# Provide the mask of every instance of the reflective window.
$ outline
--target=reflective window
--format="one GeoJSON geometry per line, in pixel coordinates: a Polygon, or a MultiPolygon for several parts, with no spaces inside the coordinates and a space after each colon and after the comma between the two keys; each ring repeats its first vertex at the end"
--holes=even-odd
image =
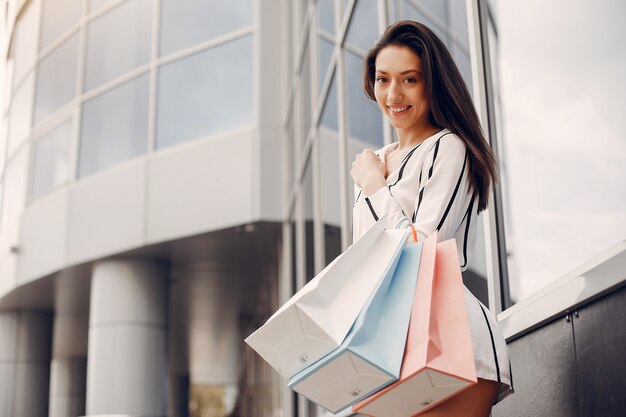
{"type": "Polygon", "coordinates": [[[337,94],[336,77],[333,77],[330,88],[326,98],[320,121],[320,125],[335,131],[338,131],[337,94]]]}
{"type": "MultiPolygon", "coordinates": [[[[417,0],[412,0],[408,2],[416,5],[425,8],[427,12],[433,15],[441,21],[445,23],[447,19],[446,20],[447,12],[446,1],[438,0],[423,0],[415,1],[417,0]]],[[[457,4],[465,5],[465,2],[456,1],[457,4]]],[[[450,3],[455,3],[455,1],[451,1],[450,3]]]]}
{"type": "Polygon", "coordinates": [[[32,119],[32,115],[34,87],[34,76],[32,73],[15,93],[10,104],[9,116],[7,156],[10,156],[28,136],[30,133],[32,119]]]}
{"type": "Polygon", "coordinates": [[[20,81],[25,77],[28,70],[35,64],[37,53],[37,43],[39,31],[39,22],[41,1],[35,0],[28,6],[23,15],[16,23],[12,48],[11,52],[14,59],[13,85],[14,89],[20,81]]]}
{"type": "Polygon", "coordinates": [[[113,2],[115,0],[88,0],[89,11],[91,12],[95,11],[108,4],[113,2]]]}
{"type": "Polygon", "coordinates": [[[124,3],[91,22],[88,27],[87,42],[87,55],[85,81],[85,92],[115,78],[149,61],[151,52],[152,14],[153,0],[133,0],[124,3]]]}
{"type": "Polygon", "coordinates": [[[461,41],[463,45],[468,46],[469,44],[469,35],[467,11],[467,3],[465,2],[452,1],[448,3],[450,10],[450,17],[449,24],[451,28],[454,33],[461,41]]]}
{"type": "Polygon", "coordinates": [[[468,87],[470,94],[473,94],[472,85],[471,67],[471,63],[470,58],[465,51],[460,48],[455,42],[449,50],[464,80],[468,87]]]}
{"type": "Polygon", "coordinates": [[[158,84],[157,148],[163,148],[215,133],[251,123],[253,119],[253,44],[251,35],[243,38],[215,47],[163,66],[159,69],[158,84]]]}
{"type": "Polygon", "coordinates": [[[348,118],[349,132],[350,136],[369,142],[375,146],[382,147],[384,142],[382,126],[382,116],[378,108],[376,103],[367,98],[363,90],[362,73],[362,66],[363,58],[346,51],[345,54],[347,89],[348,118]]]}
{"type": "Polygon", "coordinates": [[[364,51],[366,51],[372,48],[378,36],[377,5],[377,1],[357,1],[354,7],[353,14],[346,36],[346,41],[364,51]]]}
{"type": "Polygon", "coordinates": [[[330,70],[329,65],[334,49],[334,44],[321,37],[318,36],[318,94],[322,87],[323,87],[323,83],[326,78],[328,71],[330,70]]]}
{"type": "Polygon", "coordinates": [[[70,38],[46,57],[40,61],[37,76],[37,84],[34,119],[34,125],[35,125],[72,100],[75,96],[77,71],[79,38],[77,34],[70,38]]]}
{"type": "Polygon", "coordinates": [[[43,19],[41,29],[41,38],[39,48],[40,52],[48,46],[73,25],[79,21],[81,14],[82,0],[43,0],[43,19]]]}
{"type": "Polygon", "coordinates": [[[442,41],[448,45],[448,38],[447,34],[438,27],[434,22],[419,11],[413,6],[413,2],[406,0],[403,10],[405,15],[403,18],[416,21],[425,25],[429,27],[442,41]]]}
{"type": "Polygon", "coordinates": [[[80,147],[79,176],[82,177],[141,155],[147,151],[148,111],[148,99],[149,79],[148,75],[143,75],[112,90],[84,103],[82,117],[80,147]]]}
{"type": "Polygon", "coordinates": [[[225,1],[163,0],[161,8],[160,47],[160,56],[167,55],[187,47],[195,45],[208,39],[234,31],[253,24],[254,8],[252,0],[225,1]]]}
{"type": "Polygon", "coordinates": [[[26,199],[26,194],[29,154],[29,147],[25,146],[20,150],[12,160],[8,162],[7,169],[5,176],[4,205],[2,209],[2,218],[0,222],[0,231],[6,230],[7,226],[16,224],[23,210],[26,199]]]}
{"type": "Polygon", "coordinates": [[[40,139],[35,143],[31,185],[31,196],[36,196],[70,179],[71,172],[70,157],[72,125],[71,120],[69,120],[40,139]]]}
{"type": "Polygon", "coordinates": [[[622,82],[626,69],[626,51],[623,47],[626,34],[623,18],[626,14],[626,3],[613,1],[582,2],[573,7],[567,0],[554,0],[547,8],[545,2],[535,0],[522,2],[497,1],[494,9],[499,38],[491,29],[490,50],[500,52],[497,61],[492,60],[494,80],[495,98],[501,100],[498,148],[506,176],[502,182],[505,215],[510,295],[512,303],[522,300],[626,238],[626,182],[623,175],[626,162],[626,117],[626,83],[622,82]],[[528,31],[528,22],[533,22],[532,31],[528,31]]]}
{"type": "Polygon", "coordinates": [[[318,0],[316,4],[317,10],[318,27],[323,30],[333,35],[335,34],[335,29],[334,0],[318,0]]]}

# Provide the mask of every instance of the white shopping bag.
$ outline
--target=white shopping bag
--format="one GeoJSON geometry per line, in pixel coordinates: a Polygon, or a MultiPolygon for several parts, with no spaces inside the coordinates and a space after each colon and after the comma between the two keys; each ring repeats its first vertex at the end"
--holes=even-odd
{"type": "Polygon", "coordinates": [[[364,306],[381,279],[394,271],[407,235],[407,230],[384,230],[386,219],[382,218],[359,240],[338,257],[290,299],[261,327],[248,337],[245,341],[285,378],[289,378],[298,372],[334,350],[341,344],[364,306]]]}

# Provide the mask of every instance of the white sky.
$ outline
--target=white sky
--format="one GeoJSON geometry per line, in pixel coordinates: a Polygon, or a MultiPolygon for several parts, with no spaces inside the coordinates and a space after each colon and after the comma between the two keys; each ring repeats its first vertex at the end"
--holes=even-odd
{"type": "Polygon", "coordinates": [[[502,86],[503,114],[510,209],[513,236],[507,240],[514,257],[513,272],[517,278],[511,283],[514,299],[524,298],[626,238],[626,24],[626,2],[621,0],[596,0],[508,1],[497,1],[496,16],[499,32],[500,77],[502,86]]]}

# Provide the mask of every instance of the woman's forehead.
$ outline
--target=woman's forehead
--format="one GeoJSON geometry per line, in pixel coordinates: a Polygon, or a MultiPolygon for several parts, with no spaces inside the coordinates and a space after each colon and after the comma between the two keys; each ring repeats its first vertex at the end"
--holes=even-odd
{"type": "Polygon", "coordinates": [[[410,48],[403,46],[389,45],[380,50],[376,57],[375,66],[376,70],[382,72],[404,72],[411,70],[421,71],[421,60],[418,55],[413,52],[410,48]]]}

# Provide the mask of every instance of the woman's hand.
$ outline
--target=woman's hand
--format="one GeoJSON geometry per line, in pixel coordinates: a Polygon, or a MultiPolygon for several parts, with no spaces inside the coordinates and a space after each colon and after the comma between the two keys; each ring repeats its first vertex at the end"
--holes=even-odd
{"type": "Polygon", "coordinates": [[[383,163],[371,149],[366,149],[356,156],[355,160],[352,164],[351,175],[356,185],[363,189],[366,196],[371,196],[380,189],[386,186],[385,176],[386,170],[385,164],[383,163]]]}

